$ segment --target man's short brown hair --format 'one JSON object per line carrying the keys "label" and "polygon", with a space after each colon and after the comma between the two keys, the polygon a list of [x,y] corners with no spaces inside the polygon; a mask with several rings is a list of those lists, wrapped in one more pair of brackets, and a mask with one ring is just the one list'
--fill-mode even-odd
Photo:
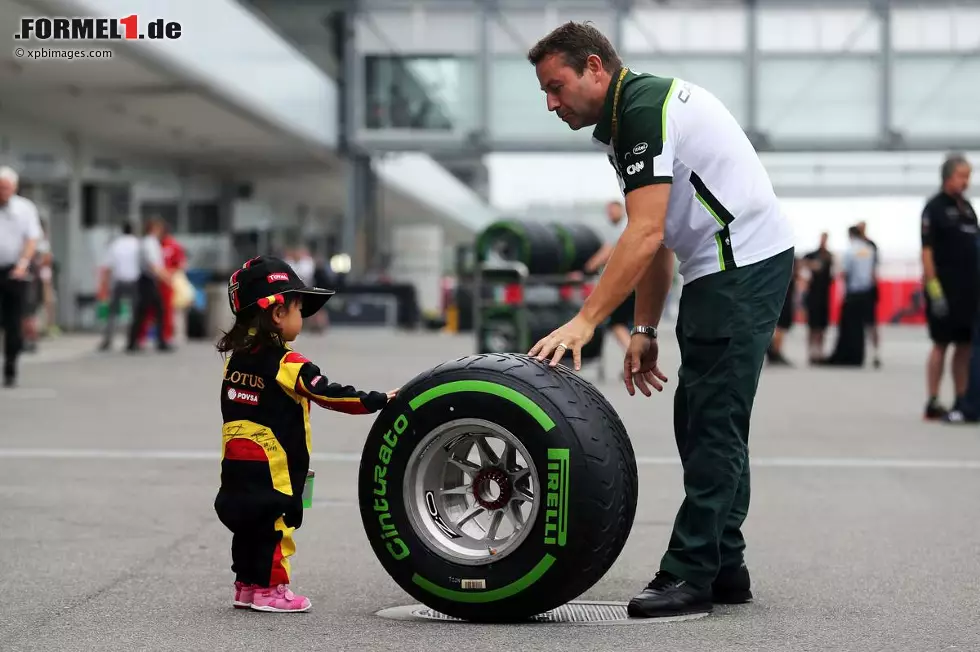
{"label": "man's short brown hair", "polygon": [[554,54],[561,54],[566,64],[579,75],[583,73],[589,55],[598,55],[606,71],[613,72],[622,67],[623,63],[610,41],[597,29],[589,23],[577,23],[570,20],[542,38],[528,53],[528,60],[532,65],[536,65],[545,58]]}

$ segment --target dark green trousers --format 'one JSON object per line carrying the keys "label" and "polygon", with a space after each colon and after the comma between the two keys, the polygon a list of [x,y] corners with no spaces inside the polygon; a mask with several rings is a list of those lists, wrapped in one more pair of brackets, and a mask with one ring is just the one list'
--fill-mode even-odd
{"label": "dark green trousers", "polygon": [[749,448],[750,417],[763,364],[790,282],[795,255],[792,249],[761,262],[708,275],[683,286],[676,328],[681,357],[674,407],[675,437],[684,473],[685,498],[677,514],[668,549],[661,562],[661,569],[702,587],[708,587],[721,569],[735,568],[742,564],[745,544],[741,529],[748,512],[750,493]]}

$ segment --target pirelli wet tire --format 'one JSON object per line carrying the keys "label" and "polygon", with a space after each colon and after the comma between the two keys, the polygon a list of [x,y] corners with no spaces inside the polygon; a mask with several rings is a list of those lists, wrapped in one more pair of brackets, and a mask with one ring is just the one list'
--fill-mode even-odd
{"label": "pirelli wet tire", "polygon": [[555,223],[551,225],[556,232],[562,244],[563,254],[561,272],[584,271],[585,265],[602,246],[602,241],[598,235],[590,226],[580,223]]}
{"label": "pirelli wet tire", "polygon": [[518,622],[550,610],[578,597],[602,578],[620,554],[631,529],[637,502],[637,468],[630,440],[615,410],[592,385],[565,367],[550,368],[523,354],[488,354],[467,357],[432,368],[403,386],[397,399],[379,414],[366,441],[359,471],[359,504],[366,535],[382,566],[402,589],[429,607],[450,616],[480,622]]}
{"label": "pirelli wet tire", "polygon": [[536,275],[559,274],[562,270],[563,244],[554,228],[544,223],[527,220],[509,219],[491,224],[478,236],[476,244],[477,257],[480,262],[491,265],[496,261],[507,262],[519,262],[526,266],[529,274]]}

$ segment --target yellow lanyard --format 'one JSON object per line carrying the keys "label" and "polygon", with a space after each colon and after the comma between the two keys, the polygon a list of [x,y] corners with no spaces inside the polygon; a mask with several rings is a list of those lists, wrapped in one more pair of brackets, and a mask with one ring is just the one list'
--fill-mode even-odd
{"label": "yellow lanyard", "polygon": [[612,111],[611,134],[611,142],[615,150],[616,145],[618,128],[618,119],[617,115],[618,111],[618,106],[622,88],[622,84],[628,70],[626,67],[623,67],[620,72],[615,90]]}

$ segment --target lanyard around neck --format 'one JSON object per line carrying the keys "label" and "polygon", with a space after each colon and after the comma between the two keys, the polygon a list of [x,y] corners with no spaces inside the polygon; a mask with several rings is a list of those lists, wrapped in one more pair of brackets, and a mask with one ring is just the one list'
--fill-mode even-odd
{"label": "lanyard around neck", "polygon": [[618,128],[618,106],[622,88],[622,84],[628,70],[626,67],[623,67],[619,74],[614,94],[612,110],[611,133],[611,141],[614,148],[616,147]]}

